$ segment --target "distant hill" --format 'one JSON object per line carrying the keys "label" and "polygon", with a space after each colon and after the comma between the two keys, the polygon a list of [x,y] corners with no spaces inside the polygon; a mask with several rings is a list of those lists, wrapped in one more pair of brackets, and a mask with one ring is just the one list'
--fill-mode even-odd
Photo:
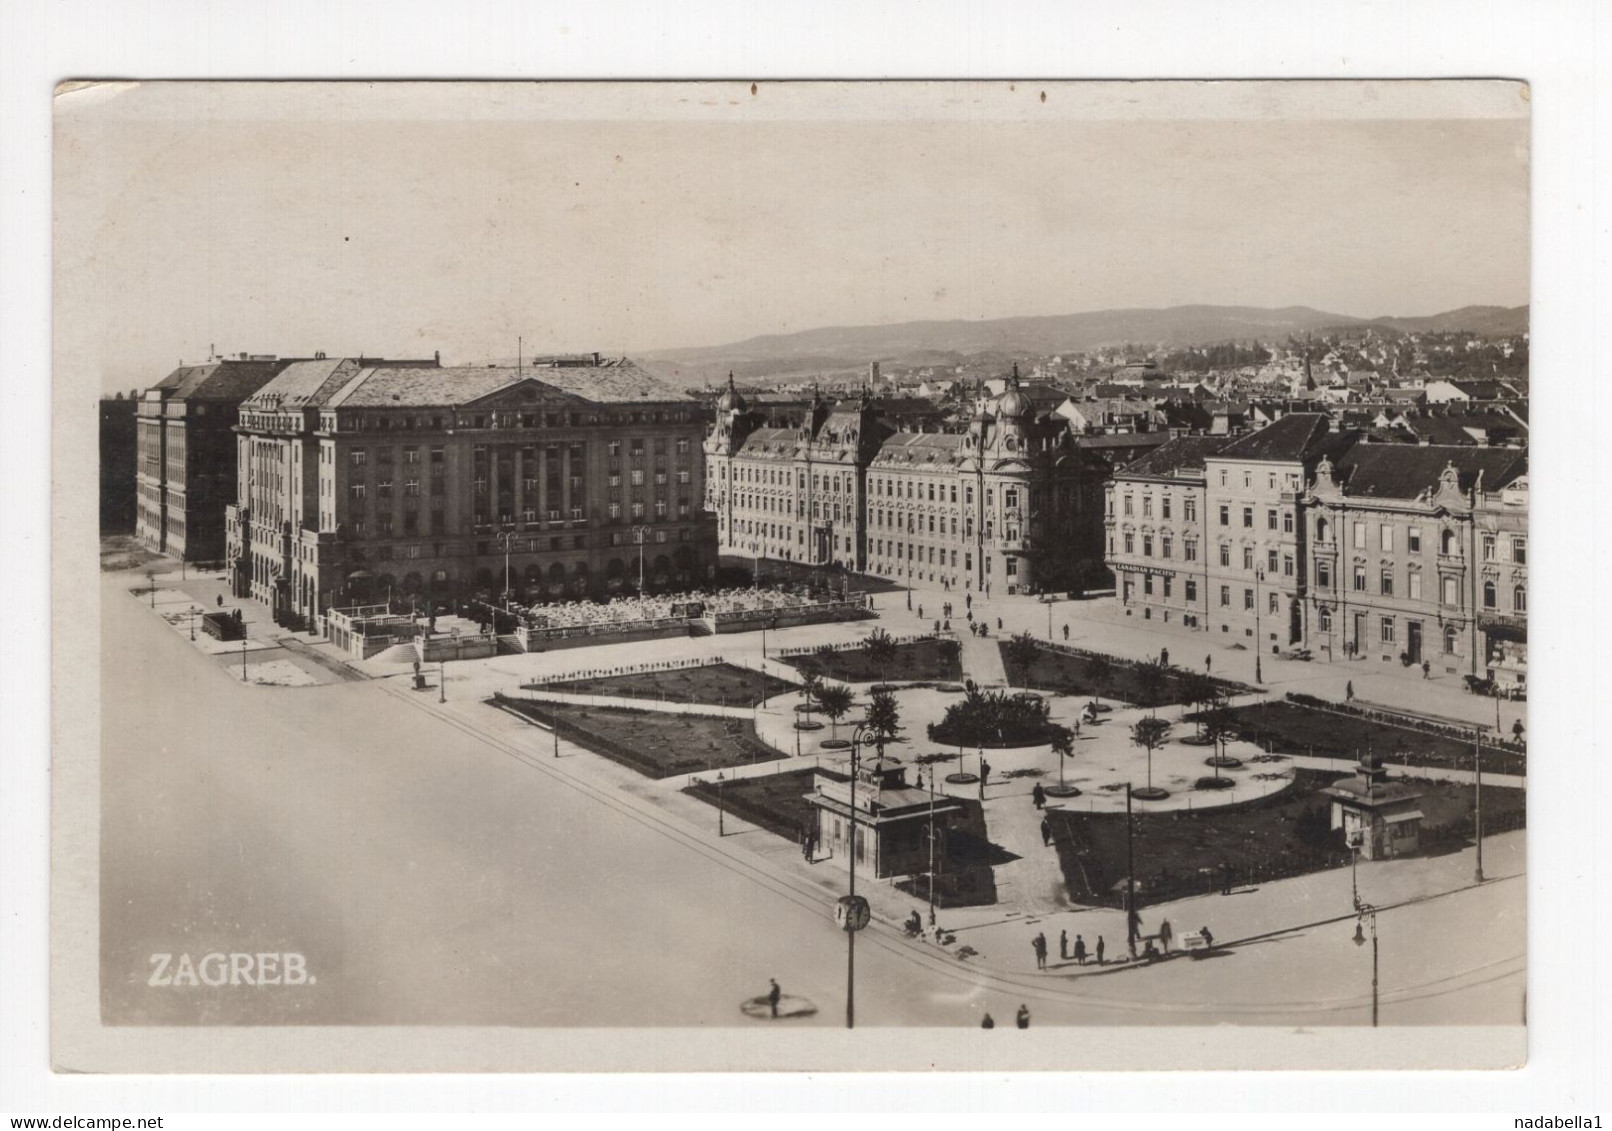
{"label": "distant hill", "polygon": [[1195,305],[1156,309],[1122,309],[1063,315],[982,320],[922,321],[879,326],[827,327],[787,334],[767,335],[719,346],[650,352],[634,358],[657,374],[679,383],[702,384],[733,371],[739,378],[849,372],[876,361],[915,365],[947,365],[977,354],[1019,355],[1085,351],[1130,343],[1178,347],[1241,340],[1281,341],[1294,334],[1373,325],[1404,332],[1464,331],[1493,336],[1521,333],[1528,328],[1528,306],[1513,308],[1475,306],[1427,317],[1362,319],[1299,306],[1278,308]]}

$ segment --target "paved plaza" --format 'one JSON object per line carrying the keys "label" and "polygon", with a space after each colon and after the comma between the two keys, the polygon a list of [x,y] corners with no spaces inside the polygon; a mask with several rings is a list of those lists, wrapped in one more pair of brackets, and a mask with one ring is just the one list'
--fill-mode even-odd
{"label": "paved plaza", "polygon": [[[248,628],[247,669],[258,694],[275,695],[276,689],[361,680],[485,740],[550,761],[545,769],[654,810],[700,837],[716,837],[725,853],[739,852],[773,880],[820,893],[825,907],[845,886],[844,861],[805,861],[795,844],[729,814],[720,823],[712,806],[682,791],[702,773],[652,781],[483,704],[495,691],[576,705],[615,706],[752,719],[761,740],[785,754],[784,759],[729,768],[728,780],[813,768],[846,752],[821,745],[833,734],[848,738],[869,697],[871,684],[850,685],[856,704],[837,728],[797,730],[802,693],[786,692],[749,708],[546,691],[542,684],[583,675],[629,671],[646,662],[642,644],[627,643],[432,665],[424,691],[411,687],[411,665],[347,658],[322,638],[280,630],[251,602],[239,602]],[[989,837],[1004,859],[994,865],[996,904],[939,911],[940,936],[901,941],[983,974],[1060,980],[1157,969],[1129,961],[1122,912],[1070,902],[1055,848],[1045,843],[1031,791],[1060,781],[1059,757],[1047,744],[983,751],[992,771],[986,787],[945,782],[951,772],[979,773],[981,750],[932,743],[925,732],[962,693],[934,688],[897,686],[903,732],[886,752],[909,763],[932,764],[939,793],[982,800]],[[1226,790],[1195,790],[1194,781],[1211,773],[1211,749],[1178,741],[1196,731],[1183,704],[1150,711],[1113,701],[1096,723],[1084,723],[1061,775],[1080,795],[1046,800],[1049,808],[1113,814],[1126,810],[1126,786],[1148,782],[1147,753],[1131,741],[1131,724],[1150,713],[1172,722],[1172,738],[1152,755],[1152,782],[1170,792],[1164,800],[1132,802],[1139,813],[1231,806],[1280,790],[1301,766],[1342,770],[1333,760],[1270,755],[1252,743],[1230,742],[1225,752],[1242,763],[1220,771],[1235,783]],[[1185,630],[1134,623],[1109,599],[1047,602],[1019,598],[974,602],[976,620],[988,626],[987,637],[962,636],[964,676],[985,687],[1006,686],[997,642],[1018,631],[1053,639],[1087,649],[1133,659],[1157,658],[1163,648],[1179,666],[1204,648],[1211,673],[1253,685],[1253,656]],[[1349,869],[1336,869],[1261,885],[1238,884],[1233,897],[1205,896],[1145,908],[1144,932],[1170,918],[1177,936],[1207,925],[1222,943],[1277,937],[1352,915]],[[855,644],[879,626],[898,636],[933,630],[931,612],[956,594],[914,591],[911,612],[902,592],[877,595],[878,620],[787,628],[761,633],[681,638],[656,642],[655,664],[726,662],[798,682],[799,671],[775,657],[778,649]],[[1341,700],[1351,685],[1357,699],[1492,728],[1497,701],[1470,695],[1452,679],[1420,680],[1364,662],[1333,664],[1267,658],[1262,688],[1234,700],[1241,704],[1295,690]],[[1365,864],[1360,881],[1385,906],[1454,898],[1472,886],[1472,849],[1440,856]],[[235,607],[218,578],[157,574],[157,593],[133,593],[188,644],[191,609]],[[1055,958],[1039,972],[1028,942],[1044,932],[1056,957],[1060,938],[1106,941],[1105,965]],[[923,902],[864,875],[858,883],[887,932]],[[1489,881],[1513,881],[1522,874],[1522,832],[1486,839]],[[193,647],[239,672],[242,647],[198,635]],[[1051,719],[1072,728],[1088,698],[1048,694]],[[1521,714],[1521,704],[1498,703],[1502,730]],[[1417,774],[1464,782],[1464,771],[1418,769]],[[1485,777],[1494,785],[1523,785],[1520,780]]]}

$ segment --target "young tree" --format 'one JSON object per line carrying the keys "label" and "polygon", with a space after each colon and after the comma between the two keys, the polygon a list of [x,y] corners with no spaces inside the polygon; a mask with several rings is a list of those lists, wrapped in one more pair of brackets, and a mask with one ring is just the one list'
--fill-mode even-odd
{"label": "young tree", "polygon": [[1061,788],[1066,786],[1065,775],[1065,759],[1073,754],[1073,734],[1068,728],[1059,727],[1054,734],[1050,744],[1053,751],[1058,755],[1059,763],[1059,784]]}
{"label": "young tree", "polygon": [[1003,648],[1004,655],[1009,665],[1022,673],[1020,682],[1022,687],[1028,688],[1030,669],[1038,653],[1038,642],[1027,631],[1012,636]]}
{"label": "young tree", "polygon": [[809,671],[802,676],[802,688],[804,696],[806,721],[810,722],[811,710],[824,685],[821,676],[815,672]]}
{"label": "young tree", "polygon": [[892,662],[896,655],[897,647],[889,633],[882,626],[874,629],[864,641],[863,649],[870,661],[882,668]]}
{"label": "young tree", "polygon": [[1098,701],[1102,692],[1106,690],[1112,678],[1113,670],[1112,664],[1106,656],[1094,655],[1085,660],[1086,673],[1093,685],[1093,700]]}
{"label": "young tree", "polygon": [[866,723],[877,735],[886,740],[895,736],[899,729],[900,712],[894,695],[890,690],[879,689],[872,693],[866,717]]}
{"label": "young tree", "polygon": [[1139,692],[1140,705],[1155,708],[1162,698],[1168,677],[1168,669],[1158,660],[1149,660],[1139,664],[1135,671],[1135,679]]}
{"label": "young tree", "polygon": [[1239,736],[1240,724],[1234,711],[1225,697],[1215,694],[1207,701],[1201,719],[1202,732],[1212,742],[1215,752],[1215,776],[1220,777],[1225,744]]}
{"label": "young tree", "polygon": [[833,737],[837,738],[837,722],[849,712],[853,703],[853,693],[849,687],[839,684],[823,685],[817,696],[820,711],[830,719]]}
{"label": "young tree", "polygon": [[1147,793],[1151,795],[1155,793],[1151,778],[1151,760],[1154,751],[1164,745],[1170,734],[1171,722],[1151,715],[1137,720],[1132,729],[1132,743],[1142,747],[1147,751]]}

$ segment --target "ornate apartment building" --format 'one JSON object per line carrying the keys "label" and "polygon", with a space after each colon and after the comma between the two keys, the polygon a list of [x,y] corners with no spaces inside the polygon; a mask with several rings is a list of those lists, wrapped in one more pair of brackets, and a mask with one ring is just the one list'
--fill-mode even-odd
{"label": "ornate apartment building", "polygon": [[1227,436],[1185,436],[1175,438],[1116,471],[1106,506],[1108,557],[1122,604],[1145,618],[1196,628],[1207,627],[1209,579],[1204,517],[1207,507],[1205,459],[1230,441]]}
{"label": "ornate apartment building", "polygon": [[191,561],[219,561],[225,556],[225,508],[233,499],[237,453],[234,430],[240,403],[267,383],[290,362],[281,359],[245,356],[179,368],[142,394],[135,413],[135,535],[147,548]]}
{"label": "ornate apartment building", "polygon": [[325,359],[291,365],[241,405],[237,501],[228,511],[228,546],[236,593],[267,602],[281,621],[306,624],[332,606],[408,596],[436,602],[509,590],[529,604],[636,589],[641,553],[647,587],[689,584],[710,576],[716,561],[712,522],[701,511],[704,415],[699,406],[628,361],[588,355],[516,367],[446,368]]}
{"label": "ornate apartment building", "polygon": [[1527,496],[1526,453],[1519,450],[1364,443],[1356,433],[1332,433],[1312,414],[1295,414],[1242,437],[1182,436],[1115,472],[1108,498],[1108,549],[1122,604],[1135,615],[1251,641],[1273,651],[1302,645],[1330,658],[1367,657],[1522,685],[1526,670]]}
{"label": "ornate apartment building", "polygon": [[731,384],[717,403],[717,419],[706,442],[706,506],[716,516],[719,545],[726,554],[818,565],[834,565],[914,584],[939,585],[985,594],[1030,592],[1066,582],[1074,567],[1101,567],[1101,468],[1081,456],[1061,419],[1041,413],[1019,389],[1016,374],[1002,395],[981,400],[966,433],[901,431],[887,423],[876,400],[867,394],[834,406],[815,398],[796,427],[770,427]]}
{"label": "ornate apartment building", "polygon": [[1304,499],[1314,578],[1310,591],[1312,646],[1330,657],[1358,656],[1434,666],[1443,673],[1473,675],[1518,684],[1525,682],[1526,656],[1527,509],[1526,454],[1516,449],[1358,444],[1334,460],[1322,460]]}

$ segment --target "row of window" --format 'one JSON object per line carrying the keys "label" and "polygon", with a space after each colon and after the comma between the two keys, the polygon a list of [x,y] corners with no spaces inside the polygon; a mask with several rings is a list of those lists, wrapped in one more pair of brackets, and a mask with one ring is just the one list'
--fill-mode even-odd
{"label": "row of window", "polygon": [[[461,427],[482,429],[490,426],[501,428],[574,427],[603,424],[624,426],[684,422],[690,421],[690,414],[684,410],[622,413],[546,413],[501,411],[488,414],[465,414],[450,418],[437,414],[381,414],[369,415],[355,414],[325,415],[321,423],[324,429],[346,431],[430,430],[441,431],[449,421]],[[268,421],[271,417],[253,418]]]}

